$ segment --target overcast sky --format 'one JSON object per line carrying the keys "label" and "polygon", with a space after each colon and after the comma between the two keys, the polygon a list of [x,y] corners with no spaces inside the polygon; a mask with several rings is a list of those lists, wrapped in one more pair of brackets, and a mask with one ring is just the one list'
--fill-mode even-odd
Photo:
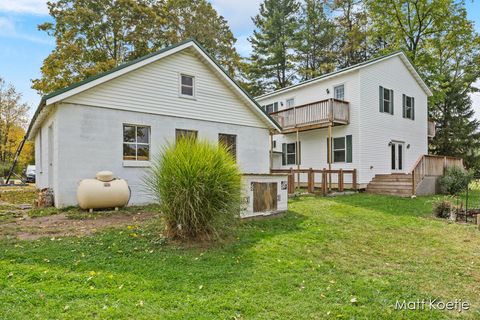
{"label": "overcast sky", "polygon": [[[31,87],[31,79],[38,78],[43,60],[51,51],[54,47],[54,40],[44,33],[37,30],[37,25],[46,21],[51,21],[47,11],[46,0],[0,0],[0,76],[17,87],[24,95],[24,100],[30,105],[32,114],[41,99]],[[257,13],[261,0],[210,0],[218,12],[226,18],[237,40],[236,48],[241,55],[246,56],[250,53],[251,48],[247,39],[252,33],[254,27],[251,18]],[[476,27],[480,32],[480,0],[466,0],[469,18],[476,20]],[[478,117],[480,119],[480,94],[475,94],[473,98]],[[480,87],[480,80],[477,85]]]}

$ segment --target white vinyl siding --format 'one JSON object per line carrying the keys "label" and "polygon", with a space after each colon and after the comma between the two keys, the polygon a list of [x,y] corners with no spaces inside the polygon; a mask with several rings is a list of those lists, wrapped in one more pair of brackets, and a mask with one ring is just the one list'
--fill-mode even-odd
{"label": "white vinyl siding", "polygon": [[[267,124],[261,120],[247,104],[246,100],[236,93],[203,62],[194,54],[187,51],[182,51],[150,64],[66,99],[65,102],[88,106],[95,106],[112,109],[147,113],[233,124],[255,127],[266,128]],[[194,75],[195,99],[182,99],[179,95],[179,74]]]}

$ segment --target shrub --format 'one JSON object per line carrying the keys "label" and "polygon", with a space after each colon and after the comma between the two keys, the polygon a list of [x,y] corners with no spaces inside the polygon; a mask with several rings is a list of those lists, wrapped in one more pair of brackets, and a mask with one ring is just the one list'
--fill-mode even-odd
{"label": "shrub", "polygon": [[447,219],[455,209],[454,199],[449,196],[445,196],[447,197],[438,198],[433,201],[433,213],[435,217]]}
{"label": "shrub", "polygon": [[471,174],[467,171],[461,168],[456,166],[451,167],[447,168],[443,176],[439,180],[439,182],[442,193],[450,194],[451,195],[455,195],[462,191],[466,190],[467,187],[472,178]]}
{"label": "shrub", "polygon": [[219,230],[232,225],[240,211],[241,187],[241,176],[237,164],[225,147],[214,145],[206,141],[196,141],[185,138],[176,143],[167,145],[156,159],[146,179],[146,184],[149,190],[153,192],[158,199],[166,225],[167,236],[179,238],[210,238],[218,235]]}

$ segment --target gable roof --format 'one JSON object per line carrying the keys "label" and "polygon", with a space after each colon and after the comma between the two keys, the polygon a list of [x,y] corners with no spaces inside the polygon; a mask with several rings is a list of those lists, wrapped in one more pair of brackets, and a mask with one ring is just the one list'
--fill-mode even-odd
{"label": "gable roof", "polygon": [[231,85],[234,90],[240,95],[255,114],[265,123],[271,128],[280,131],[281,129],[277,122],[271,118],[249,94],[233,79],[229,75],[217,62],[213,57],[209,55],[203,47],[194,39],[188,39],[132,61],[123,64],[106,72],[101,73],[51,93],[42,97],[38,107],[30,123],[26,135],[30,139],[36,131],[38,124],[42,122],[41,116],[44,111],[45,107],[61,101],[82,92],[132,71],[188,48],[191,48],[203,58],[221,78]]}
{"label": "gable roof", "polygon": [[402,61],[420,86],[428,96],[432,96],[432,93],[428,86],[425,83],[415,68],[413,64],[403,51],[399,50],[383,56],[377,58],[371,59],[361,63],[342,69],[329,73],[322,75],[312,79],[301,82],[297,84],[276,90],[269,93],[264,94],[257,97],[254,99],[260,100],[282,93],[286,92],[302,87],[320,82],[329,78],[342,75],[346,73],[351,72],[370,65],[398,56]]}

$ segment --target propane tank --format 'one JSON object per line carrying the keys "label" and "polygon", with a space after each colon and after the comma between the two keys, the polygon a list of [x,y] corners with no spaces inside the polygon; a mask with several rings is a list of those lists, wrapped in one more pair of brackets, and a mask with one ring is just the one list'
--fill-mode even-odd
{"label": "propane tank", "polygon": [[91,209],[114,208],[116,209],[127,205],[130,197],[130,190],[127,182],[123,179],[115,178],[112,172],[108,171],[101,171],[96,174],[95,179],[85,179],[80,181],[77,191],[77,200],[81,209]]}

